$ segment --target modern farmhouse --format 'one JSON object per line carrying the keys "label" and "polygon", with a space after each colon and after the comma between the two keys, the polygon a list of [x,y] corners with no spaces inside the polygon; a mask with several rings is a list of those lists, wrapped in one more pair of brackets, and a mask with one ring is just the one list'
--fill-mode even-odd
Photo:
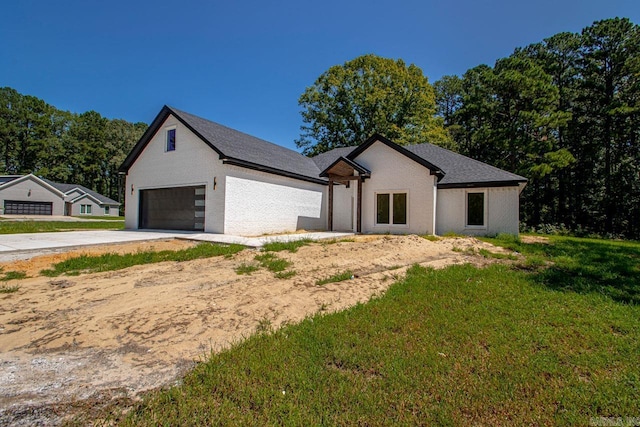
{"label": "modern farmhouse", "polygon": [[428,143],[408,146],[400,146],[380,135],[374,135],[357,147],[339,148],[311,158],[294,151],[165,105],[122,165],[119,172],[126,174],[125,201],[125,222],[128,229],[160,229],[193,230],[246,236],[295,231],[299,229],[349,231],[367,233],[398,233],[443,234],[448,232],[489,235],[500,233],[518,234],[519,225],[519,195],[527,182],[525,178]]}

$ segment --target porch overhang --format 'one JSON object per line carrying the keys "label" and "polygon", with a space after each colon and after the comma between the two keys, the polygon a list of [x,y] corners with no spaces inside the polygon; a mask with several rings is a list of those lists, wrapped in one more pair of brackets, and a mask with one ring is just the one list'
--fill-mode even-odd
{"label": "porch overhang", "polygon": [[371,172],[354,161],[341,156],[322,172],[320,176],[328,178],[329,185],[328,228],[329,231],[333,231],[333,209],[334,205],[333,188],[335,184],[343,184],[349,187],[351,181],[357,181],[357,201],[356,224],[356,232],[361,233],[362,190],[362,182],[371,176]]}

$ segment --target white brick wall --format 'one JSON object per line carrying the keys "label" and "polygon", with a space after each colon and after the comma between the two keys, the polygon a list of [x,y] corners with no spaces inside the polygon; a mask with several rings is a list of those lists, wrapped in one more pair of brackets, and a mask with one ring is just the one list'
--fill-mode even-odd
{"label": "white brick wall", "polygon": [[[451,189],[437,189],[437,206],[436,233],[442,235],[448,232],[471,235],[495,235],[500,233],[519,234],[519,187],[499,187],[493,188]],[[485,192],[485,227],[466,227],[466,196],[467,192]]]}
{"label": "white brick wall", "polygon": [[310,183],[294,179],[232,166],[227,166],[228,174],[225,181],[225,233],[245,236],[267,234],[282,232],[291,232],[298,229],[315,230],[324,230],[326,226],[326,195],[327,187],[319,184]]}
{"label": "white brick wall", "polygon": [[[220,233],[224,232],[224,177],[225,167],[218,158],[218,154],[170,114],[129,170],[126,180],[125,195],[125,226],[129,229],[138,229],[139,192],[146,189],[202,185],[206,185],[206,204],[205,231]],[[176,127],[176,147],[175,151],[166,152],[166,130],[172,126]],[[215,176],[217,181],[216,190],[213,189],[213,182]]]}
{"label": "white brick wall", "polygon": [[[433,234],[433,214],[434,181],[436,177],[431,175],[430,170],[380,142],[376,142],[356,158],[355,161],[371,171],[371,178],[366,180],[363,184],[362,213],[362,232],[367,233],[389,233],[402,234],[406,233],[427,234]],[[407,192],[407,225],[376,224],[375,197],[378,192]]]}

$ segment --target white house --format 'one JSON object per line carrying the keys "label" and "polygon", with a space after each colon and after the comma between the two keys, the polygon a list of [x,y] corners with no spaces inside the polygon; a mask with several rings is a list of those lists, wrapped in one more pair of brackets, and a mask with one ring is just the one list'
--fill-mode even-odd
{"label": "white house", "polygon": [[0,176],[0,214],[31,215],[39,215],[110,216],[118,216],[120,203],[85,187],[81,185],[58,183],[30,174],[26,175],[6,175]]}
{"label": "white house", "polygon": [[126,175],[125,202],[125,223],[127,228],[195,230],[240,235],[256,235],[300,230],[343,230],[366,233],[481,234],[519,233],[519,196],[527,179],[428,143],[402,147],[379,135],[374,135],[359,146],[334,149],[313,158],[176,109],[165,106],[125,160],[119,171]]}

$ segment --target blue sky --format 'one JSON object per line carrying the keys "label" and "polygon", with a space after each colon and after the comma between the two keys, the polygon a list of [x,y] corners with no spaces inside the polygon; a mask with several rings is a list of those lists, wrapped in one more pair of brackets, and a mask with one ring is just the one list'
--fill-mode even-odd
{"label": "blue sky", "polygon": [[460,74],[481,63],[493,65],[496,59],[509,55],[513,50],[563,31],[577,32],[597,20],[620,16],[640,24],[640,0],[470,0],[448,1],[389,0],[257,1],[167,1],[18,0],[4,2],[2,8],[3,22],[0,28],[0,86],[9,86],[24,94],[34,95],[61,109],[79,112],[94,110],[107,117],[150,123],[164,103],[293,149],[301,123],[297,99],[325,69],[367,53],[372,53],[418,65],[432,82],[447,74]]}

